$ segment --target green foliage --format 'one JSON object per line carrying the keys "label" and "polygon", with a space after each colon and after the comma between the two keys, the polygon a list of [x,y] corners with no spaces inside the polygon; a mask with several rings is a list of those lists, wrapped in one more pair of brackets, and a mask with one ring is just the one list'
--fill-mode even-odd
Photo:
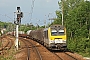
{"label": "green foliage", "polygon": [[28,32],[26,31],[31,30],[33,30],[41,28],[45,28],[45,26],[38,26],[40,25],[36,26],[35,26],[31,24],[26,24],[28,25],[20,25],[19,30],[20,31]]}
{"label": "green foliage", "polygon": [[71,39],[69,40],[67,45],[69,46],[67,46],[71,51],[75,51],[76,47],[75,39],[73,42],[72,39]]}
{"label": "green foliage", "polygon": [[[1,33],[1,29],[4,29],[5,27],[6,31],[4,31],[4,33],[13,31],[14,29],[15,31],[16,25],[12,23],[1,22],[0,20],[0,35]],[[44,27],[46,26],[41,26],[40,28],[39,24],[38,26],[35,26],[30,23],[31,24],[22,25],[24,24],[19,25],[19,31],[22,31],[27,32],[29,30],[33,30],[41,28],[46,28]]]}
{"label": "green foliage", "polygon": [[7,29],[3,31],[5,32],[4,33],[8,32],[9,31],[13,31],[14,27],[14,24],[13,23],[9,23],[3,22],[0,21],[0,35],[1,33],[2,28],[3,29]]}

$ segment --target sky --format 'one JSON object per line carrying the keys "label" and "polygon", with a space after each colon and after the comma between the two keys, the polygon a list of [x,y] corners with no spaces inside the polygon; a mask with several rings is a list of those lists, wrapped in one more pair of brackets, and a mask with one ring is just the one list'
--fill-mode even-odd
{"label": "sky", "polygon": [[[55,11],[59,9],[58,2],[59,1],[61,0],[0,0],[0,21],[7,22],[13,22],[16,18],[16,14],[13,12],[16,12],[18,6],[19,7],[20,7],[22,13],[23,11],[23,18],[21,20],[21,24],[33,23],[31,24],[36,25],[38,24],[39,25],[44,25],[45,20],[47,24],[51,22],[49,19],[50,18],[55,18],[56,16]],[[34,5],[33,2],[32,1],[34,1]],[[33,8],[34,9],[31,8],[32,6]]]}

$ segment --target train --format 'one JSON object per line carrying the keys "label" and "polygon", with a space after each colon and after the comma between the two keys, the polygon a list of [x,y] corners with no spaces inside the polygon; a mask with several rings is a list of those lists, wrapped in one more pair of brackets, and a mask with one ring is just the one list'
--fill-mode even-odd
{"label": "train", "polygon": [[34,40],[38,42],[47,48],[51,50],[67,50],[67,41],[66,28],[64,26],[60,25],[56,24],[58,25],[51,25],[51,26],[47,28],[43,28],[36,30],[28,30],[27,33],[24,34],[23,31],[20,31],[19,36],[21,37],[28,38]]}
{"label": "train", "polygon": [[46,28],[35,30],[30,30],[28,34],[28,38],[29,37],[34,40],[38,42],[46,47],[51,50],[66,50],[67,48],[67,39],[66,35],[67,37],[66,32],[66,28],[64,26],[60,25],[52,25],[48,28]]}

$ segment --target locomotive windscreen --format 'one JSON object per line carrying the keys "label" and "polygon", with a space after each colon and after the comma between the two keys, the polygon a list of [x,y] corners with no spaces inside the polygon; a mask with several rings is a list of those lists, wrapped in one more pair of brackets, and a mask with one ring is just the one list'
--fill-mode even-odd
{"label": "locomotive windscreen", "polygon": [[57,34],[57,30],[52,30],[51,33],[51,35],[56,36]]}
{"label": "locomotive windscreen", "polygon": [[52,28],[51,33],[52,36],[64,35],[64,30],[53,30]]}
{"label": "locomotive windscreen", "polygon": [[64,26],[60,25],[52,25],[51,28],[51,35],[54,36],[65,35]]}
{"label": "locomotive windscreen", "polygon": [[59,35],[64,35],[64,30],[59,30]]}

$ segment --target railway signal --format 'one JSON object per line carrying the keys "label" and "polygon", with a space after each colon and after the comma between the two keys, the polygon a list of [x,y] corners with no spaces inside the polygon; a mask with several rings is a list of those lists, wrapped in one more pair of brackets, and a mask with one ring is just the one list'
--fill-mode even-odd
{"label": "railway signal", "polygon": [[18,37],[18,27],[20,23],[21,25],[21,18],[23,18],[23,12],[21,12],[20,7],[17,7],[17,11],[15,12],[17,16],[16,17],[16,21],[14,22],[16,25],[16,38],[15,45],[17,51],[18,49],[18,44],[19,46]]}

